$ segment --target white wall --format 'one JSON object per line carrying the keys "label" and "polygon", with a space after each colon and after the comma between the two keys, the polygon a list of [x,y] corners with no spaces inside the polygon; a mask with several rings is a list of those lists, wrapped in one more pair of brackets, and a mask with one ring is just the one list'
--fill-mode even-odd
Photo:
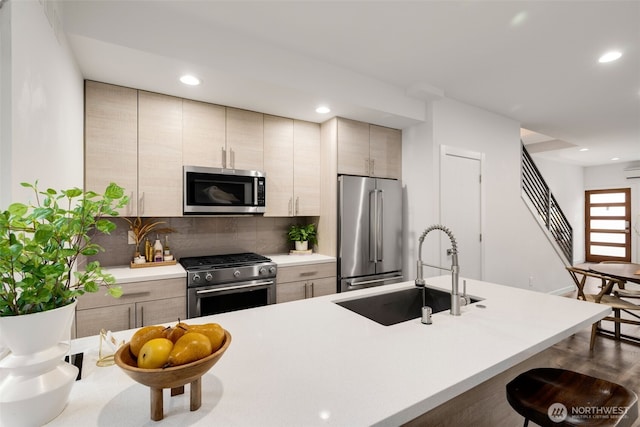
{"label": "white wall", "polygon": [[[57,189],[83,185],[83,80],[61,29],[56,35],[57,15],[54,2],[40,2],[36,0],[22,0],[5,3],[1,10],[3,23],[10,18],[10,73],[2,72],[3,88],[10,87],[11,111],[2,110],[2,124],[10,123],[10,133],[3,125],[0,178],[2,182],[1,208],[14,201],[31,199],[31,193],[20,186],[20,182],[39,180],[41,186]],[[3,32],[1,42],[7,41]],[[11,80],[5,87],[5,79]],[[10,155],[10,162],[5,159]]]}
{"label": "white wall", "polygon": [[[485,210],[483,223],[484,257],[484,280],[519,287],[551,292],[571,286],[571,281],[561,261],[535,222],[521,198],[520,179],[520,124],[513,120],[449,99],[442,99],[431,104],[430,118],[427,122],[403,130],[403,182],[406,188],[406,233],[409,240],[405,249],[405,270],[409,279],[415,277],[415,261],[417,257],[417,238],[424,228],[439,221],[438,191],[439,185],[438,156],[440,144],[485,153],[483,185]],[[460,200],[460,208],[464,209],[464,200]]]}
{"label": "white wall", "polygon": [[584,170],[584,190],[612,189],[619,188],[631,188],[631,213],[632,225],[631,229],[633,234],[632,247],[632,262],[640,263],[640,250],[638,249],[640,244],[640,227],[640,179],[626,179],[624,173],[624,169],[631,166],[638,166],[637,162],[635,163],[617,163],[606,165],[586,167]]}
{"label": "white wall", "polygon": [[539,157],[533,154],[532,157],[550,189],[571,225],[573,233],[573,260],[572,264],[584,263],[585,255],[584,212],[584,168],[580,166],[557,162]]}

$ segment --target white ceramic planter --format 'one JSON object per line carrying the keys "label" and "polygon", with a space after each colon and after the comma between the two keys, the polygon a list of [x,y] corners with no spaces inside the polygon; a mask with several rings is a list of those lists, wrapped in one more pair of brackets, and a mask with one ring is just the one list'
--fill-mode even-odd
{"label": "white ceramic planter", "polygon": [[69,351],[70,330],[76,305],[75,303],[53,310],[21,316],[0,317],[0,334],[3,338],[3,343],[11,352],[0,360],[0,426],[40,426],[50,421],[62,412],[78,372],[78,368],[65,362],[63,358]]}
{"label": "white ceramic planter", "polygon": [[295,250],[300,251],[304,251],[308,250],[308,241],[295,241]]}

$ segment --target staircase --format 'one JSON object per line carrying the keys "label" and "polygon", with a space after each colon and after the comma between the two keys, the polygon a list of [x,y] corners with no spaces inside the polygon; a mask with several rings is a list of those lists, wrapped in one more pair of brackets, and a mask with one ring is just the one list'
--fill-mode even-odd
{"label": "staircase", "polygon": [[567,267],[573,265],[573,235],[572,228],[538,169],[523,144],[521,144],[522,149],[521,162],[522,195],[525,202],[541,227],[544,231],[552,245]]}

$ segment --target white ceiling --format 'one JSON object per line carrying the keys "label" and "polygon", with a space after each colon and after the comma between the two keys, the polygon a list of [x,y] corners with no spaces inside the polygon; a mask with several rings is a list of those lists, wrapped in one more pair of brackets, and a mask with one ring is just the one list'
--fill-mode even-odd
{"label": "white ceiling", "polygon": [[[582,165],[607,164],[616,156],[622,161],[640,160],[640,1],[354,1],[350,2],[298,1],[281,2],[263,1],[64,1],[59,4],[64,29],[85,78],[269,113],[319,122],[328,118],[312,111],[321,102],[331,105],[331,116],[338,115],[393,127],[403,128],[426,118],[425,100],[438,100],[442,95],[518,120],[523,127],[554,141],[539,149],[555,159]],[[599,64],[596,59],[610,48],[622,51],[624,57],[613,63]],[[176,78],[187,71],[204,80],[199,87],[184,87]],[[539,135],[529,140],[525,137],[525,143],[542,142]]]}

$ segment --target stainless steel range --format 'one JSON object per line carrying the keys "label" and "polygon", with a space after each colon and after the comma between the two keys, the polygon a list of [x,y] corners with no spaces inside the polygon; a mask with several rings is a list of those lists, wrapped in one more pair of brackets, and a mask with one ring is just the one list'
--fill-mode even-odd
{"label": "stainless steel range", "polygon": [[268,258],[254,253],[238,253],[234,254],[181,258],[180,262],[187,272],[187,314],[190,318],[256,307],[276,303],[276,283],[277,265]]}

